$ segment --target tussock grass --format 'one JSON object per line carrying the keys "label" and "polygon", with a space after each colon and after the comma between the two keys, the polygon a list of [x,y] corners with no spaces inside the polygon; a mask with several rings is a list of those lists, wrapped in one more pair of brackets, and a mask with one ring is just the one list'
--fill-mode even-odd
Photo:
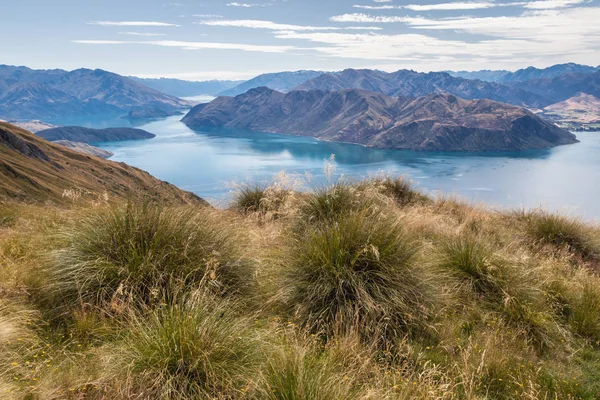
{"label": "tussock grass", "polygon": [[331,335],[334,327],[339,326],[344,332],[355,327],[371,339],[376,331],[387,339],[415,330],[422,329],[426,326],[432,300],[427,281],[415,264],[418,245],[409,232],[402,228],[401,221],[392,221],[383,217],[374,218],[366,211],[342,215],[326,224],[319,224],[307,231],[297,235],[292,239],[284,268],[286,274],[283,285],[287,303],[294,309],[295,318],[303,325],[315,331]]}
{"label": "tussock grass", "polygon": [[[228,301],[219,302],[210,296],[204,295],[194,295],[170,305],[165,305],[143,314],[133,316],[119,352],[122,364],[132,379],[133,387],[129,389],[147,398],[168,399],[230,398],[248,391],[249,378],[258,359],[256,339],[249,330],[249,319],[235,313],[235,304]],[[117,375],[116,379],[123,379]]]}
{"label": "tussock grass", "polygon": [[587,259],[600,260],[600,230],[592,228],[575,219],[556,214],[549,213],[541,211],[535,211],[523,214],[523,218],[526,222],[529,235],[540,243],[566,248],[571,251],[576,253]]}
{"label": "tussock grass", "polygon": [[7,204],[0,203],[0,228],[4,228],[11,227],[15,225],[18,219],[18,212],[15,206]]}
{"label": "tussock grass", "polygon": [[77,303],[107,305],[118,311],[123,302],[131,301],[146,304],[161,301],[173,291],[188,287],[206,286],[222,294],[229,294],[245,290],[252,280],[251,268],[240,252],[241,239],[233,226],[219,218],[207,209],[167,208],[145,203],[98,210],[62,232],[69,245],[54,254],[54,259],[48,272],[52,280],[49,289],[56,298],[68,304]]}
{"label": "tussock grass", "polygon": [[261,187],[248,186],[249,207],[232,206],[229,210],[162,207],[151,204],[59,208],[50,206],[13,205],[17,220],[0,228],[0,399],[16,399],[362,399],[597,399],[600,387],[600,282],[596,249],[599,228],[580,221],[539,211],[518,214],[497,212],[452,198],[427,199],[402,179],[378,177],[361,182],[332,181],[326,167],[327,185],[310,192],[297,192],[287,177]]}

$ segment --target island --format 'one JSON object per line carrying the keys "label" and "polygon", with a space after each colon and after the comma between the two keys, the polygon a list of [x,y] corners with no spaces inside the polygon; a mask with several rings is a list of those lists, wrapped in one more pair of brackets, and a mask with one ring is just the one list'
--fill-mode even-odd
{"label": "island", "polygon": [[421,150],[430,151],[515,151],[546,148],[578,142],[575,135],[565,130],[521,107],[485,99],[467,100],[448,94],[432,94],[418,98],[406,97],[394,97],[358,89],[348,89],[336,91],[312,90],[297,90],[285,94],[262,86],[235,97],[220,97],[209,103],[196,106],[181,120],[191,128],[229,127],[265,132],[308,136],[323,140],[353,143],[376,148]]}
{"label": "island", "polygon": [[53,141],[64,140],[89,144],[94,143],[133,140],[150,139],[157,136],[144,130],[131,128],[117,128],[95,129],[90,128],[69,126],[70,127],[60,127],[39,131],[36,135],[49,141]]}

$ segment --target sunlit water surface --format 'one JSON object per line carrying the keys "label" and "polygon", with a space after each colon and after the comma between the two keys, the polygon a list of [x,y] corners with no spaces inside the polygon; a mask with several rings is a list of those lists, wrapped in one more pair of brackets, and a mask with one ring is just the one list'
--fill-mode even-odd
{"label": "sunlit water surface", "polygon": [[[372,149],[350,144],[323,142],[309,138],[226,129],[204,130],[192,130],[180,122],[181,115],[137,126],[158,136],[150,140],[103,143],[96,145],[114,153],[113,161],[121,161],[140,168],[183,189],[192,191],[216,205],[225,205],[230,197],[233,183],[267,181],[283,170],[292,177],[296,174],[310,185],[324,184],[323,165],[334,154],[335,177],[359,178],[383,172],[395,175],[406,174],[423,190],[457,195],[473,202],[481,202],[502,208],[541,207],[600,221],[600,133],[576,133],[581,143],[551,149],[511,153],[454,153]],[[54,123],[83,125],[88,127],[132,126],[130,121],[114,117],[93,119],[84,117]]]}

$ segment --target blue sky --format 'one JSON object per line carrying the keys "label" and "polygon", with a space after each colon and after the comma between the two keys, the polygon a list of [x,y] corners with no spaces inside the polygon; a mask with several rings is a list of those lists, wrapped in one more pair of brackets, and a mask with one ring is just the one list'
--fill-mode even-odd
{"label": "blue sky", "polygon": [[336,70],[347,68],[377,68],[389,71],[407,68],[423,71],[453,69],[516,69],[532,65],[540,67],[570,61],[593,65],[600,65],[600,0],[476,0],[470,1],[350,0],[103,0],[4,0],[0,17],[0,63],[38,68],[101,68],[122,74],[155,77],[162,76],[193,80],[220,79],[244,79],[266,72],[303,69]]}

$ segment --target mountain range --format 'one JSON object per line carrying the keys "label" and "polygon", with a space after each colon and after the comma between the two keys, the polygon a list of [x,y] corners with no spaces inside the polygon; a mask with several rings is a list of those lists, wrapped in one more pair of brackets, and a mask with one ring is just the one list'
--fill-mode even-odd
{"label": "mountain range", "polygon": [[323,72],[315,71],[308,71],[302,70],[300,71],[263,74],[242,83],[228,90],[218,93],[222,96],[235,96],[246,92],[251,89],[259,87],[267,87],[282,92],[287,92],[293,89],[309,80],[317,77],[323,74]]}
{"label": "mountain range", "polygon": [[336,91],[322,90],[296,90],[286,94],[264,87],[251,90],[242,95],[234,97],[220,97],[209,103],[196,106],[181,121],[193,128],[231,127],[258,131],[309,136],[323,140],[347,142],[373,147],[436,151],[511,151],[549,147],[577,142],[574,135],[522,108],[489,100],[465,100],[449,94],[431,94],[420,98],[392,97],[379,93],[353,89],[345,89]]}
{"label": "mountain range", "polygon": [[0,65],[0,118],[11,119],[42,119],[74,115],[87,115],[125,112],[142,108],[156,108],[169,111],[189,107],[188,103],[176,97],[167,95],[132,80],[113,73],[101,70],[80,69],[69,72],[61,70],[34,70],[24,67]]}
{"label": "mountain range", "polygon": [[199,82],[165,78],[155,79],[132,77],[129,78],[146,86],[169,95],[179,97],[190,97],[200,95],[216,95],[245,82],[246,81],[217,80],[203,81]]}
{"label": "mountain range", "polygon": [[36,135],[50,141],[64,140],[85,143],[95,143],[133,140],[150,139],[157,136],[142,129],[128,128],[116,128],[96,129],[74,126],[68,127],[56,127],[36,132]]}
{"label": "mountain range", "polygon": [[522,82],[533,79],[539,79],[554,78],[566,73],[586,74],[590,74],[600,70],[600,66],[595,67],[573,63],[566,63],[551,66],[543,69],[532,67],[517,70],[513,72],[505,70],[490,70],[468,71],[446,71],[452,76],[469,79],[477,79],[487,81],[503,83]]}
{"label": "mountain range", "polygon": [[45,203],[49,201],[57,203],[66,203],[77,197],[87,198],[93,201],[102,200],[159,200],[163,203],[180,204],[207,204],[192,193],[183,191],[168,183],[159,180],[139,169],[126,165],[83,154],[60,145],[49,142],[11,124],[0,123],[0,200],[16,200],[34,203]]}

